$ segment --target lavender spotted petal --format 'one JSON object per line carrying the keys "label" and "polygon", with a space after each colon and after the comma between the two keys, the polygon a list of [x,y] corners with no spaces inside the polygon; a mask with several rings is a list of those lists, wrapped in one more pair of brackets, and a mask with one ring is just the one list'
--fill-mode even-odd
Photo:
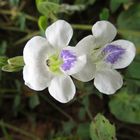
{"label": "lavender spotted petal", "polygon": [[110,44],[111,45],[107,45],[103,50],[103,52],[105,56],[105,61],[110,63],[113,64],[117,62],[125,52],[125,49],[123,48],[121,48],[121,46]]}
{"label": "lavender spotted petal", "polygon": [[63,61],[63,65],[62,63],[61,68],[65,71],[70,70],[73,66],[76,61],[77,61],[77,57],[76,56],[72,51],[68,50],[62,50],[61,55],[60,55]]}

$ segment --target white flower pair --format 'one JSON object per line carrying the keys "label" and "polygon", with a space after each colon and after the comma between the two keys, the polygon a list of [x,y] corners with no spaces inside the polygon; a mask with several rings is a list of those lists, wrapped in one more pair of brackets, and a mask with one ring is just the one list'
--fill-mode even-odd
{"label": "white flower pair", "polygon": [[46,38],[38,36],[33,37],[32,39],[28,41],[24,49],[23,55],[25,63],[23,71],[23,77],[26,85],[32,89],[38,91],[44,90],[47,86],[49,91],[50,95],[60,102],[65,103],[71,100],[74,96],[76,92],[75,85],[69,75],[81,81],[86,82],[91,80],[95,77],[94,83],[95,87],[101,92],[107,94],[113,94],[122,86],[123,82],[121,75],[114,69],[118,69],[123,68],[127,66],[131,63],[134,58],[135,54],[135,48],[134,44],[128,41],[124,40],[118,40],[110,43],[115,37],[117,32],[115,27],[111,23],[107,21],[100,21],[93,25],[92,31],[93,35],[90,35],[81,40],[75,47],[68,46],[73,34],[73,30],[69,23],[63,20],[58,20],[46,29]]}

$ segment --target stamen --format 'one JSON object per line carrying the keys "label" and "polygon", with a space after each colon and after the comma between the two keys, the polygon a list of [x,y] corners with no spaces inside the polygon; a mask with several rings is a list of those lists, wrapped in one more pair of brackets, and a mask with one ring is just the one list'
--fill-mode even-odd
{"label": "stamen", "polygon": [[121,48],[122,47],[117,45],[111,44],[109,45],[108,45],[104,48],[102,52],[104,53],[105,57],[105,61],[110,63],[113,64],[118,61],[125,52],[125,49]]}
{"label": "stamen", "polygon": [[59,60],[59,55],[57,54],[53,54],[55,55],[50,56],[48,60],[47,59],[46,63],[50,70],[51,71],[55,73],[59,73],[60,71],[60,67],[63,62],[60,58]]}
{"label": "stamen", "polygon": [[73,66],[77,59],[76,55],[71,51],[67,50],[62,50],[61,55],[60,55],[63,61],[63,65],[62,63],[61,68],[65,71],[70,70]]}

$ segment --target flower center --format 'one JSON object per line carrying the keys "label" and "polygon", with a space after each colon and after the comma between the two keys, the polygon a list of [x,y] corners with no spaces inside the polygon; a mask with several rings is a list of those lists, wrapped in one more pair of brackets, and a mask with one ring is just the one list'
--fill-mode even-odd
{"label": "flower center", "polygon": [[62,61],[63,59],[63,65],[62,63],[61,68],[65,71],[70,70],[73,66],[76,61],[77,61],[77,57],[76,56],[72,51],[66,50],[62,50],[61,55]]}
{"label": "flower center", "polygon": [[62,72],[60,70],[61,67],[64,71],[70,70],[73,66],[77,60],[77,58],[75,54],[71,51],[67,50],[62,50],[59,56],[59,53],[57,53],[55,54],[50,56],[46,62],[48,67],[50,68],[48,69],[54,73],[58,73]]}
{"label": "flower center", "polygon": [[63,62],[60,58],[59,60],[59,55],[57,54],[53,54],[55,55],[50,56],[48,60],[47,59],[47,64],[50,70],[51,71],[55,73],[61,72],[60,71],[60,66]]}
{"label": "flower center", "polygon": [[104,58],[105,62],[109,62],[109,63],[113,64],[118,61],[125,52],[125,49],[124,49],[117,45],[109,44],[111,45],[107,45],[102,51],[102,53],[106,56]]}

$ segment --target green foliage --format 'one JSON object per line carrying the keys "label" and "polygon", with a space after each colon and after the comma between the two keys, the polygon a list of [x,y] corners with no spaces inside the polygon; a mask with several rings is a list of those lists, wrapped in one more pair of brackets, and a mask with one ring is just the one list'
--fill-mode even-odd
{"label": "green foliage", "polygon": [[23,56],[18,56],[8,59],[8,63],[9,65],[18,66],[22,66],[20,67],[24,66],[24,63]]}
{"label": "green foliage", "polygon": [[20,0],[9,0],[11,5],[13,6],[17,6],[19,4]]}
{"label": "green foliage", "polygon": [[7,42],[6,41],[2,41],[0,44],[0,56],[5,55],[7,47]]}
{"label": "green foliage", "polygon": [[55,140],[79,140],[77,136],[68,136],[66,137],[62,136],[64,137],[59,137],[52,139]]}
{"label": "green foliage", "polygon": [[13,104],[13,111],[15,116],[17,116],[20,109],[21,109],[20,106],[22,103],[21,104],[22,99],[21,92],[22,94],[21,89],[22,87],[20,81],[16,80],[15,79],[15,83],[17,91],[18,92],[14,95]]}
{"label": "green foliage", "polygon": [[[136,61],[133,61],[132,63],[127,69],[125,76],[127,77],[131,77],[131,80],[132,78],[134,82],[138,85],[140,85],[140,62]],[[136,58],[137,60],[137,57]]]}
{"label": "green foliage", "polygon": [[84,120],[86,115],[86,111],[84,107],[82,107],[79,109],[78,116],[80,120]]}
{"label": "green foliage", "polygon": [[90,5],[94,4],[96,0],[75,0],[75,4],[81,4],[86,5]]}
{"label": "green foliage", "polygon": [[52,16],[52,14],[56,14],[59,10],[60,9],[60,5],[52,1],[51,2],[47,0],[41,0],[36,2],[37,4],[38,11],[42,14],[46,16]]}
{"label": "green foliage", "polygon": [[113,13],[116,12],[121,5],[121,4],[126,3],[127,3],[131,0],[110,0],[110,8]]}
{"label": "green foliage", "polygon": [[[122,74],[125,74],[124,79],[124,85],[129,94],[125,92],[117,94],[110,99],[109,105],[111,112],[109,112],[106,108],[108,101],[104,96],[95,89],[92,82],[84,83],[77,81],[76,84],[78,94],[76,96],[74,102],[66,105],[60,104],[53,101],[44,95],[44,98],[39,99],[39,95],[31,91],[22,84],[24,83],[13,79],[13,75],[10,76],[0,71],[0,102],[1,118],[7,119],[9,121],[14,124],[20,125],[17,119],[22,119],[22,114],[25,119],[25,128],[32,122],[34,127],[37,127],[37,133],[42,136],[43,134],[47,135],[47,140],[89,140],[91,135],[92,140],[115,140],[115,128],[105,117],[100,114],[97,115],[89,127],[89,118],[92,119],[92,114],[98,113],[100,109],[111,117],[112,113],[118,119],[124,122],[140,124],[140,107],[140,98],[139,94],[140,80],[140,76],[139,72],[140,66],[140,60],[137,56],[135,60],[127,69],[122,70]],[[1,27],[2,31],[0,45],[0,67],[5,71],[10,72],[14,72],[22,70],[24,65],[23,57],[19,56],[9,59],[4,55],[10,56],[14,56],[20,52],[16,51],[21,49],[15,47],[23,47],[27,40],[40,33],[36,30],[37,23],[40,30],[44,32],[49,25],[58,19],[63,19],[73,24],[74,29],[76,29],[73,39],[71,42],[74,45],[87,34],[91,33],[91,28],[93,23],[99,20],[106,20],[110,19],[119,28],[118,33],[123,36],[118,36],[118,38],[124,38],[135,42],[137,48],[137,52],[140,52],[140,5],[138,1],[132,0],[109,0],[111,1],[101,3],[95,0],[76,0],[72,1],[48,0],[36,0],[36,6],[40,13],[40,15],[34,10],[35,8],[31,0],[27,1],[21,0],[11,0],[7,1],[3,0],[0,3]],[[3,133],[2,139],[12,140],[11,136],[17,136],[13,132],[15,130],[8,127],[0,129]],[[37,139],[36,137],[30,138],[30,133],[21,131],[21,135],[18,133],[20,139],[26,139],[22,135],[27,137],[27,139]],[[22,71],[16,77],[22,80]],[[122,134],[118,130],[118,139],[123,139],[119,137]],[[90,112],[90,107],[94,107],[94,111]],[[126,129],[127,134],[125,139],[129,138],[129,134]],[[19,46],[17,42],[24,43],[20,46]],[[45,98],[49,99],[42,102]],[[41,123],[43,117],[43,126]],[[36,22],[39,15],[38,23]],[[19,130],[19,126],[15,129]],[[7,109],[12,108],[12,111]],[[47,131],[44,125],[47,126]],[[33,109],[38,106],[36,110]],[[95,101],[92,101],[93,97]],[[30,120],[29,124],[27,120]],[[135,128],[132,128],[134,132]],[[45,107],[40,109],[40,107]],[[115,121],[116,125],[117,121]],[[11,135],[10,137],[9,131]]]}
{"label": "green foliage", "polygon": [[99,17],[100,15],[100,20],[108,20],[109,16],[109,9],[105,8],[104,8],[100,14]]}
{"label": "green foliage", "polygon": [[39,96],[35,93],[34,95],[30,96],[29,101],[29,105],[31,109],[32,109],[39,105],[40,103]]}
{"label": "green foliage", "polygon": [[116,140],[115,131],[115,126],[111,124],[108,120],[109,119],[106,119],[103,115],[99,114],[98,113],[92,122],[90,126],[90,135],[92,140]]}
{"label": "green foliage", "polygon": [[10,65],[8,63],[6,66],[5,64],[2,68],[2,71],[9,72],[17,72],[23,69],[22,68],[22,67]]}
{"label": "green foliage", "polygon": [[17,18],[17,25],[19,25],[19,29],[23,31],[25,29],[26,25],[26,18],[24,13],[21,13]]}
{"label": "green foliage", "polygon": [[84,140],[89,139],[89,123],[83,123],[79,124],[77,131],[77,135],[82,139]]}
{"label": "green foliage", "polygon": [[69,122],[63,122],[63,126],[64,134],[69,135],[70,135],[75,126],[75,123],[71,121],[67,121]]}
{"label": "green foliage", "polygon": [[[1,126],[1,129],[4,135],[6,140],[14,140],[10,134],[8,132],[6,128],[2,125]],[[1,121],[1,125],[2,124],[3,124],[3,121]]]}
{"label": "green foliage", "polygon": [[69,15],[75,13],[73,12],[85,10],[86,6],[81,4],[73,5],[65,4],[61,4],[60,7],[60,11],[59,12],[65,13]]}
{"label": "green foliage", "polygon": [[109,103],[110,110],[112,114],[114,114],[116,118],[122,121],[132,123],[140,124],[140,95],[136,94],[127,94],[126,91],[123,91],[119,93],[114,96]]}
{"label": "green foliage", "polygon": [[[2,68],[3,71],[5,71],[5,72],[17,72],[23,69],[23,66],[24,66],[23,56],[18,56],[8,59],[8,60],[5,58],[5,61],[7,60],[7,62],[3,63]],[[7,63],[8,62],[8,64]]]}
{"label": "green foliage", "polygon": [[46,29],[48,24],[47,21],[47,17],[45,16],[40,16],[38,21],[38,25],[41,31],[45,32]]}
{"label": "green foliage", "polygon": [[6,66],[7,62],[8,58],[5,56],[0,56],[0,68],[2,68],[5,64]]}
{"label": "green foliage", "polygon": [[139,47],[140,49],[140,38],[139,40],[140,36],[140,4],[135,4],[132,6],[127,10],[122,12],[119,16],[117,22],[119,29],[122,30],[121,33],[125,38],[135,43],[136,47]]}

